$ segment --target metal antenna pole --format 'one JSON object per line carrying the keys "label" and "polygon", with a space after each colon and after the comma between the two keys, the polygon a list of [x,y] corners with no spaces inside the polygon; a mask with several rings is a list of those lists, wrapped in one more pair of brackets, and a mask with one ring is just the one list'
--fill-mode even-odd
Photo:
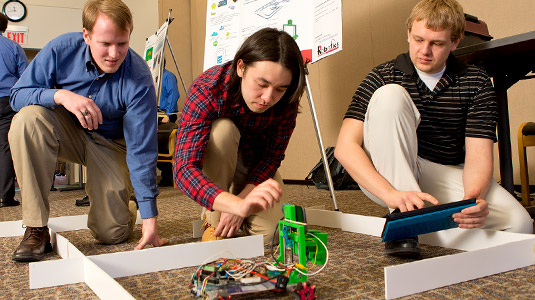
{"label": "metal antenna pole", "polygon": [[187,93],[187,88],[186,90],[185,84],[182,77],[177,63],[170,43],[168,38],[166,36],[167,45],[168,43],[169,49],[170,51],[175,65],[180,79],[184,89],[185,93]]}
{"label": "metal antenna pole", "polygon": [[[184,89],[185,93],[187,93],[186,87],[182,77],[176,60],[173,52],[172,47],[168,38],[168,33],[166,36],[166,41],[170,51],[176,68],[180,79]],[[171,18],[171,13],[172,9],[169,9],[168,22],[170,25],[173,20],[174,22],[174,18]]]}
{"label": "metal antenna pole", "polygon": [[328,162],[324,148],[320,130],[318,122],[313,99],[308,78],[308,69],[305,64],[305,70],[306,90],[308,98],[313,121],[319,145],[322,157],[323,164],[328,183],[329,189],[334,206],[335,211],[339,211],[337,204],[330,170]]}

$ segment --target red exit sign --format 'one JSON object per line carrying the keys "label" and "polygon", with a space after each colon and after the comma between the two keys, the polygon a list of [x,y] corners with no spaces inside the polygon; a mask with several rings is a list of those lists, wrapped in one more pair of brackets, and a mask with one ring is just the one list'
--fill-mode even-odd
{"label": "red exit sign", "polygon": [[4,36],[16,42],[21,45],[26,45],[28,42],[28,31],[27,27],[23,26],[12,26],[10,25],[4,33]]}
{"label": "red exit sign", "polygon": [[6,37],[22,45],[26,44],[26,32],[6,32]]}

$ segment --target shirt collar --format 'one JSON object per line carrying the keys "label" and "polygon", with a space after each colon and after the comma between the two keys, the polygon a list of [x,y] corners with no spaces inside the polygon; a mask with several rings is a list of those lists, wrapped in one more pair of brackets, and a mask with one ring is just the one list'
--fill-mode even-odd
{"label": "shirt collar", "polygon": [[[465,63],[457,59],[454,55],[450,53],[446,62],[446,67],[445,74],[448,74],[452,76],[459,75],[467,72],[468,68]],[[413,64],[411,60],[408,52],[399,55],[395,60],[395,68],[408,75],[412,76],[416,72]]]}
{"label": "shirt collar", "polygon": [[84,43],[85,50],[84,53],[84,61],[86,66],[86,70],[89,71],[94,70],[98,70],[93,62],[89,46],[88,45]]}

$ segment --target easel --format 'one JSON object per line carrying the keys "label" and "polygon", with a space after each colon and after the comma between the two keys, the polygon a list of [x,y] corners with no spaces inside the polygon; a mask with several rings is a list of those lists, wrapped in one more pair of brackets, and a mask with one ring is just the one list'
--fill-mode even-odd
{"label": "easel", "polygon": [[[167,44],[171,53],[172,58],[178,73],[181,82],[184,90],[187,94],[187,90],[180,71],[170,42],[169,43],[168,34],[168,27],[167,29],[165,33],[165,42],[163,46],[162,52],[162,56],[164,55],[165,51],[165,44]],[[159,75],[158,86],[156,87],[157,91],[157,99],[158,107],[159,107],[161,92],[161,81],[163,73],[163,68],[164,70],[163,64],[160,64],[159,69]],[[168,17],[166,21],[168,25],[169,26],[174,19],[175,18],[171,18],[171,15],[172,9],[169,9]]]}
{"label": "easel", "polygon": [[317,118],[315,107],[310,88],[310,84],[308,78],[308,74],[309,74],[307,66],[308,62],[305,65],[305,71],[306,89],[307,97],[309,101],[310,110],[312,115],[312,119],[314,124],[317,138],[320,149],[322,162],[323,162],[324,169],[327,179],[329,189],[331,197],[333,201],[334,209],[335,211],[339,211],[337,204],[336,199],[334,192],[334,187],[329,166],[325,151]]}

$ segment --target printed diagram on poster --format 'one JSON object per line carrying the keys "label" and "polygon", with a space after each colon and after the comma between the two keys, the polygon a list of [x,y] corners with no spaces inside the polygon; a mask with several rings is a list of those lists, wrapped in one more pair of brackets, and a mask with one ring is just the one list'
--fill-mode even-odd
{"label": "printed diagram on poster", "polygon": [[244,40],[253,33],[265,27],[270,27],[286,31],[296,40],[306,62],[311,63],[342,50],[342,35],[341,0],[211,0],[207,0],[207,9],[206,35],[205,44],[204,70],[216,65],[232,60],[235,53]]}
{"label": "printed diagram on poster", "polygon": [[152,75],[154,85],[159,99],[159,90],[160,82],[163,66],[163,59],[164,51],[169,23],[170,22],[166,21],[155,34],[151,36],[146,39],[144,58],[148,65]]}

